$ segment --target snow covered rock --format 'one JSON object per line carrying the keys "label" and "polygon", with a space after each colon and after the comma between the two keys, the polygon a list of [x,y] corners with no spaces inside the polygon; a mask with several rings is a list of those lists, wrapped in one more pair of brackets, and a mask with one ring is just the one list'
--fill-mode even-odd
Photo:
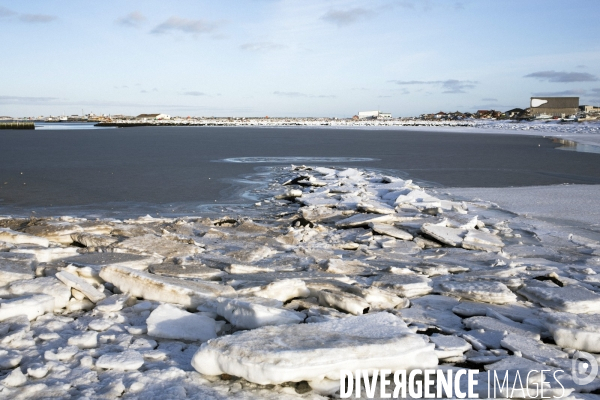
{"label": "snow covered rock", "polygon": [[162,304],[151,313],[146,321],[149,336],[170,339],[179,339],[197,341],[205,341],[217,337],[215,320],[205,316],[191,313],[169,304]]}
{"label": "snow covered rock", "polygon": [[56,274],[56,278],[57,278],[69,287],[77,290],[84,294],[88,299],[94,303],[96,303],[107,296],[102,292],[97,289],[85,280],[66,271],[61,271]]}
{"label": "snow covered rock", "polygon": [[0,228],[0,241],[16,244],[31,244],[38,245],[44,247],[49,247],[49,241],[48,239],[24,233],[14,231],[10,229],[6,228]]}
{"label": "snow covered rock", "polygon": [[259,327],[268,326],[294,324],[298,324],[304,321],[306,315],[281,308],[281,303],[277,302],[279,307],[273,306],[272,302],[261,302],[256,299],[253,301],[247,298],[233,299],[223,298],[219,298],[204,305],[199,309],[214,312],[229,321],[234,327],[242,329],[254,329]]}
{"label": "snow covered rock", "polygon": [[503,284],[499,282],[487,281],[459,282],[461,281],[448,281],[439,283],[439,291],[441,294],[453,296],[475,301],[498,304],[515,303],[518,297]]}
{"label": "snow covered rock", "polygon": [[132,350],[128,350],[120,353],[111,353],[100,356],[96,362],[96,367],[105,369],[126,370],[138,370],[144,363],[144,357],[139,352]]}
{"label": "snow covered rock", "polygon": [[38,295],[25,296],[7,300],[3,300],[0,304],[0,321],[19,315],[26,315],[30,321],[48,312],[52,312],[55,307],[55,302],[54,297],[46,294],[36,294]]}
{"label": "snow covered rock", "polygon": [[434,345],[428,343],[421,337],[412,333],[399,317],[386,313],[376,313],[320,323],[273,327],[266,327],[216,339],[202,345],[192,359],[192,366],[199,372],[206,375],[219,375],[225,373],[259,384],[278,384],[286,382],[313,381],[321,381],[325,378],[340,381],[340,370],[371,369],[411,370],[417,368],[433,368],[439,362],[434,352]]}
{"label": "snow covered rock", "polygon": [[235,291],[231,286],[223,285],[212,282],[190,281],[150,274],[143,271],[139,271],[124,267],[114,265],[110,265],[103,268],[100,273],[100,277],[106,281],[111,283],[117,287],[123,292],[139,298],[150,300],[179,304],[191,308],[195,308],[206,301],[207,299],[219,297],[236,297]]}

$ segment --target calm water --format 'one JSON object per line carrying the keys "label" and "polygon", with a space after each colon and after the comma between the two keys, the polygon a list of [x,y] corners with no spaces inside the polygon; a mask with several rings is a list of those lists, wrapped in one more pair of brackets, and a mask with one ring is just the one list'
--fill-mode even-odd
{"label": "calm water", "polygon": [[600,154],[581,153],[553,150],[559,145],[546,139],[528,136],[463,134],[454,132],[394,131],[292,128],[162,127],[141,127],[121,129],[6,131],[0,132],[0,214],[29,214],[32,210],[39,214],[77,214],[76,210],[117,211],[128,210],[135,213],[162,207],[186,212],[199,204],[247,201],[234,188],[241,185],[237,179],[251,174],[261,167],[272,165],[307,164],[350,166],[365,168],[384,169],[431,185],[465,187],[492,187],[542,185],[569,183],[600,184]]}

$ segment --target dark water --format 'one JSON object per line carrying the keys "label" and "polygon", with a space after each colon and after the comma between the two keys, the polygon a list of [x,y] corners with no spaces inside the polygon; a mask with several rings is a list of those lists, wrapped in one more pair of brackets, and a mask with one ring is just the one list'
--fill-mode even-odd
{"label": "dark water", "polygon": [[[548,139],[524,136],[415,131],[316,129],[299,128],[155,127],[104,130],[85,130],[5,131],[0,134],[0,214],[27,214],[32,211],[43,214],[67,213],[81,206],[89,210],[116,210],[129,209],[141,212],[153,205],[185,204],[190,205],[239,201],[239,194],[232,191],[233,179],[253,173],[258,166],[298,163],[286,157],[347,157],[376,159],[372,161],[349,160],[335,164],[326,160],[304,164],[339,165],[392,170],[400,175],[433,185],[464,187],[493,187],[543,185],[569,183],[600,184],[600,154],[556,151],[557,144]],[[284,157],[277,163],[213,162],[217,160],[244,157]]]}

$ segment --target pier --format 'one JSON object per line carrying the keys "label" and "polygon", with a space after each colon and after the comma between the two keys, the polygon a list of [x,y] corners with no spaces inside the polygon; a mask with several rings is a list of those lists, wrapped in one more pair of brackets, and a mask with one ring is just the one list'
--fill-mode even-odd
{"label": "pier", "polygon": [[23,130],[34,130],[35,126],[33,122],[0,122],[0,129]]}

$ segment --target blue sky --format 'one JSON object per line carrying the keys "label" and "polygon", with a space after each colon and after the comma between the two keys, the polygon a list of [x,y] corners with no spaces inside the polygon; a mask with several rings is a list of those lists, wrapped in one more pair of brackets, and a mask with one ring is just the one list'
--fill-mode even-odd
{"label": "blue sky", "polygon": [[600,0],[582,0],[575,2],[548,0],[474,0],[456,1],[422,0],[343,1],[329,0],[228,0],[220,1],[180,0],[176,1],[128,0],[93,2],[65,0],[0,1],[0,40],[3,46],[0,67],[0,115],[25,116],[95,113],[128,114],[159,112],[184,116],[316,116],[349,117],[361,110],[382,110],[397,116],[412,116],[427,112],[525,107],[532,95],[580,96],[580,104],[600,104]]}

